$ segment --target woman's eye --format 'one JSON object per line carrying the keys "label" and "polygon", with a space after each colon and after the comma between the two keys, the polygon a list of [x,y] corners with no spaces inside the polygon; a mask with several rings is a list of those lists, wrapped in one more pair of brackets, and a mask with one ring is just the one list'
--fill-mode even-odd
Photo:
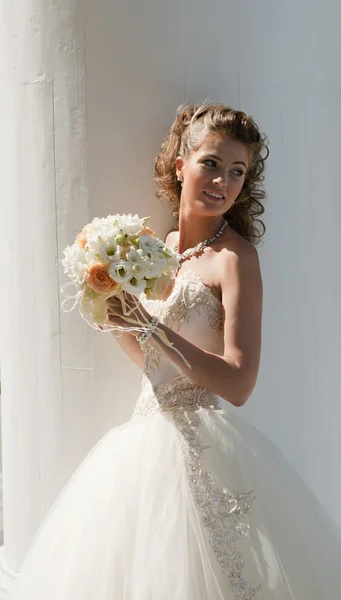
{"label": "woman's eye", "polygon": [[209,159],[208,159],[204,161],[203,160],[204,164],[210,163],[212,164],[207,166],[210,166],[216,167],[217,164],[216,161]]}
{"label": "woman's eye", "polygon": [[242,177],[244,175],[244,171],[239,169],[236,169],[232,172],[237,173],[238,177]]}

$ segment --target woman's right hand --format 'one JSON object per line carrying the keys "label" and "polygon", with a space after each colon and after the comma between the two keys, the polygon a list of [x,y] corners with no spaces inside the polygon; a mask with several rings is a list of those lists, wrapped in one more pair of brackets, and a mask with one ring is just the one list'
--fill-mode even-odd
{"label": "woman's right hand", "polygon": [[[144,369],[144,356],[140,346],[136,339],[139,332],[129,331],[122,331],[120,335],[112,331],[116,341],[121,348],[130,359],[137,364],[140,368]],[[106,300],[107,314],[107,320],[109,325],[117,325],[125,327],[129,326],[129,323],[119,316],[124,314],[121,299],[117,296],[111,296]]]}
{"label": "woman's right hand", "polygon": [[[132,327],[132,322],[124,318],[124,312],[120,296],[111,296],[106,300],[107,312],[107,322],[112,325],[117,325],[128,329]],[[134,321],[139,320],[146,324],[150,323],[151,316],[142,305],[137,297],[129,293],[125,292],[124,295],[125,308],[134,312],[130,312],[129,319]],[[126,331],[136,336],[141,332],[138,330],[136,331]]]}
{"label": "woman's right hand", "polygon": [[116,326],[125,327],[130,326],[127,322],[123,317],[124,314],[122,304],[120,297],[116,296],[110,296],[106,301],[106,316],[108,324]]}

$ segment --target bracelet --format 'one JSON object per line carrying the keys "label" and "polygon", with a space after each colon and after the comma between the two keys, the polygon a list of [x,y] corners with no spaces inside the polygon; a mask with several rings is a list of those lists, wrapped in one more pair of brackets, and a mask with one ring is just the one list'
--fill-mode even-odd
{"label": "bracelet", "polygon": [[144,344],[155,331],[160,321],[158,318],[153,316],[148,327],[148,329],[140,333],[136,338],[136,339],[140,344]]}

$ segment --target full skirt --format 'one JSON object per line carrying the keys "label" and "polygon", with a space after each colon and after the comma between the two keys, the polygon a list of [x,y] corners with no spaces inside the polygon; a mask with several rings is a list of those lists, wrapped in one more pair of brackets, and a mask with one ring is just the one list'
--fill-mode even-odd
{"label": "full skirt", "polygon": [[216,410],[201,407],[196,410],[168,410],[134,418],[123,426],[110,429],[92,449],[66,484],[35,535],[9,600],[336,600],[341,598],[341,534],[328,513],[274,445],[241,417],[227,408]]}

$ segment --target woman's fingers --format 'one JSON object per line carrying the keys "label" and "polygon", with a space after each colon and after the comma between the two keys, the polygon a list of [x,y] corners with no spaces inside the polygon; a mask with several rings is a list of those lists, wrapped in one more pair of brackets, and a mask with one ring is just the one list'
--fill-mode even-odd
{"label": "woman's fingers", "polygon": [[117,306],[121,306],[121,301],[119,297],[115,296],[112,296],[108,298],[107,297],[106,302],[107,306],[113,308]]}
{"label": "woman's fingers", "polygon": [[108,321],[113,324],[120,325],[121,325],[125,322],[119,316],[111,314],[107,314],[107,321]]}
{"label": "woman's fingers", "polygon": [[122,326],[126,328],[132,327],[133,323],[129,322],[127,319],[135,321],[139,321],[146,324],[150,319],[150,315],[144,308],[137,297],[124,291],[123,298],[116,296],[112,296],[106,299],[106,314],[108,322],[113,324]]}
{"label": "woman's fingers", "polygon": [[123,314],[122,307],[118,307],[108,306],[106,311],[107,317],[114,317],[121,318],[121,317]]}
{"label": "woman's fingers", "polygon": [[136,305],[137,302],[138,304],[138,298],[135,296],[127,292],[125,294],[125,298],[127,302],[131,305]]}
{"label": "woman's fingers", "polygon": [[[125,292],[123,298],[123,302],[127,310],[135,309],[139,303],[139,301],[136,297],[129,293]],[[106,305],[111,308],[114,309],[122,309],[122,300],[120,297],[116,296],[112,296],[107,299],[106,300]]]}

